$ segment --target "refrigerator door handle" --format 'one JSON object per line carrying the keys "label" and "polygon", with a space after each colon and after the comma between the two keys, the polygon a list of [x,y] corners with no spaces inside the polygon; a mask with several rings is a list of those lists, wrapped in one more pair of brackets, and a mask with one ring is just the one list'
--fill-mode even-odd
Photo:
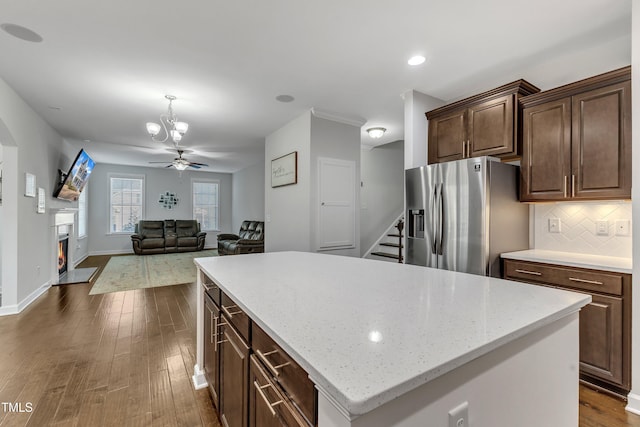
{"label": "refrigerator door handle", "polygon": [[438,214],[439,222],[439,236],[438,251],[438,255],[443,255],[443,242],[445,211],[444,213],[443,190],[443,183],[440,184],[439,199],[439,210]]}
{"label": "refrigerator door handle", "polygon": [[432,194],[433,198],[433,203],[431,206],[431,225],[432,235],[431,250],[433,254],[437,254],[437,235],[436,231],[438,222],[437,221],[437,216],[436,214],[437,210],[438,196],[437,185],[436,185]]}

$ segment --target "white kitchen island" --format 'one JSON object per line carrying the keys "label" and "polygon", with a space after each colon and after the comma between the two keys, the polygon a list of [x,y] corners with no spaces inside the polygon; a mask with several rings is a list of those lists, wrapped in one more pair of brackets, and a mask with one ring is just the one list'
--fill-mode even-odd
{"label": "white kitchen island", "polygon": [[[195,259],[200,287],[204,273],[306,371],[318,390],[318,427],[449,426],[449,411],[466,402],[469,427],[549,426],[568,427],[578,425],[578,311],[592,298],[587,295],[496,279],[414,266],[340,256],[295,252],[272,253]],[[197,362],[193,378],[196,388],[207,386],[203,374],[203,292],[198,292]]]}

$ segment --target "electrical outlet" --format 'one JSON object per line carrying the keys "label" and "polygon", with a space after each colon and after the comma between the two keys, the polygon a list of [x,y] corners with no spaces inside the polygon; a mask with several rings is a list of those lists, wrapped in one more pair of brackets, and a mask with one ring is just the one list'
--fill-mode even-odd
{"label": "electrical outlet", "polygon": [[452,409],[448,412],[449,420],[448,427],[469,427],[468,412],[468,402],[465,401],[458,406]]}
{"label": "electrical outlet", "polygon": [[609,235],[609,227],[608,220],[597,220],[596,223],[596,234],[605,236]]}
{"label": "electrical outlet", "polygon": [[618,236],[629,236],[630,234],[630,221],[627,219],[619,219],[615,221],[615,234]]}
{"label": "electrical outlet", "polygon": [[550,233],[560,233],[561,231],[561,223],[560,218],[549,218],[548,222],[549,230]]}

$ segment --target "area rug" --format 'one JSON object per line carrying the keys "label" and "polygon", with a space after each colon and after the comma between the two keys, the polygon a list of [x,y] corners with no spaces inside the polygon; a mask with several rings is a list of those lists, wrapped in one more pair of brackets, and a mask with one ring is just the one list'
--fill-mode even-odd
{"label": "area rug", "polygon": [[196,269],[193,259],[204,257],[217,256],[217,250],[203,250],[205,251],[164,254],[117,256],[111,257],[107,264],[95,282],[89,294],[92,295],[136,289],[191,283],[196,281]]}

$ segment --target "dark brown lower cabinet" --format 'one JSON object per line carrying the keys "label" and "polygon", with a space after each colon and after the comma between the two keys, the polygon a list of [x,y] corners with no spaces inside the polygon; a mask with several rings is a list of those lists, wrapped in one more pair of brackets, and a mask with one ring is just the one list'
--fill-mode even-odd
{"label": "dark brown lower cabinet", "polygon": [[224,427],[246,427],[247,423],[248,407],[249,352],[249,346],[235,330],[224,314],[221,318],[220,331],[220,396],[219,415]]}
{"label": "dark brown lower cabinet", "polygon": [[506,259],[504,263],[504,278],[590,294],[593,302],[582,308],[579,315],[580,361],[580,376],[582,380],[625,396],[631,389],[631,275],[612,272]]}
{"label": "dark brown lower cabinet", "polygon": [[219,408],[219,363],[218,338],[218,326],[220,315],[220,310],[209,296],[205,292],[204,299],[204,372],[209,388],[214,405]]}
{"label": "dark brown lower cabinet", "polygon": [[623,333],[622,298],[602,295],[592,294],[592,302],[581,310],[580,315],[580,366],[583,373],[609,381],[615,384],[622,384],[624,380],[623,372],[622,339]]}
{"label": "dark brown lower cabinet", "polygon": [[252,355],[250,364],[249,419],[249,427],[308,427],[308,424],[300,416],[298,412],[294,409],[292,401],[282,392],[277,384],[271,380],[271,376],[267,374],[261,363],[257,359],[255,355]]}

